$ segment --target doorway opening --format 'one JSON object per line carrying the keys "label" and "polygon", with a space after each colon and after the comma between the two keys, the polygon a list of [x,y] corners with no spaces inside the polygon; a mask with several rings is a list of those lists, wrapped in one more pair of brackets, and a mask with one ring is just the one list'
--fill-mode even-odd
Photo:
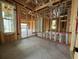
{"label": "doorway opening", "polygon": [[21,23],[21,38],[26,38],[28,35],[28,27],[26,23]]}

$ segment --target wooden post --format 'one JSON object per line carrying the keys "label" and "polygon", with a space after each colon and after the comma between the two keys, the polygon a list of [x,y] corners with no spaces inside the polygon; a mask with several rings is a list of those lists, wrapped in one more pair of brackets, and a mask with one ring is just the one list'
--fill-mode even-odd
{"label": "wooden post", "polygon": [[70,31],[72,32],[71,39],[71,43],[70,50],[73,51],[74,45],[75,41],[74,43],[75,39],[75,34],[76,22],[77,12],[78,0],[72,0],[72,4],[71,11],[71,18]]}

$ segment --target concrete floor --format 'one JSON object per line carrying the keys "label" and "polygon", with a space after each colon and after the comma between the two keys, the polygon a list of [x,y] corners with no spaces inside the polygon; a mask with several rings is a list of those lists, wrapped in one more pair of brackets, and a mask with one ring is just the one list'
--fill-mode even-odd
{"label": "concrete floor", "polygon": [[4,45],[0,46],[0,59],[71,59],[70,56],[68,47],[64,45],[59,44],[52,42],[50,42],[50,41],[35,37],[31,37],[31,38],[20,40],[16,42]]}

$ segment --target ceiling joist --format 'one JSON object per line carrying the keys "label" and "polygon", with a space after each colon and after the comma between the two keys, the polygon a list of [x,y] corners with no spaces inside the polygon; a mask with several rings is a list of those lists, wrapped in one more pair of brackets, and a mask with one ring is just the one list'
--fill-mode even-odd
{"label": "ceiling joist", "polygon": [[[19,4],[24,7],[24,5],[19,2],[18,2],[14,0],[13,1],[18,4]],[[30,10],[31,11],[33,10],[25,6],[25,8]]]}
{"label": "ceiling joist", "polygon": [[60,1],[61,0],[53,0],[55,1],[50,0],[49,2],[43,5],[38,7],[38,8],[35,9],[35,11],[37,11],[46,7],[49,6],[49,5]]}

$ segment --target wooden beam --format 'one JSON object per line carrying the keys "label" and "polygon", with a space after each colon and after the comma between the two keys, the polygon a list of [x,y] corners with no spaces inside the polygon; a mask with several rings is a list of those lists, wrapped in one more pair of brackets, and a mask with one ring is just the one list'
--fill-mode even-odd
{"label": "wooden beam", "polygon": [[[14,2],[24,7],[24,5],[14,0],[13,0]],[[31,11],[33,10],[25,6],[25,8],[31,10]]]}
{"label": "wooden beam", "polygon": [[[4,1],[11,3],[12,5],[14,1],[15,3],[20,5],[24,7],[24,5],[23,4],[18,2],[14,0],[8,1],[10,0],[6,0]],[[25,6],[26,9],[33,11],[33,10]]]}
{"label": "wooden beam", "polygon": [[35,9],[35,11],[37,11],[46,7],[50,5],[51,4],[53,4],[60,1],[61,0],[57,0],[53,1],[50,1],[47,3]]}

